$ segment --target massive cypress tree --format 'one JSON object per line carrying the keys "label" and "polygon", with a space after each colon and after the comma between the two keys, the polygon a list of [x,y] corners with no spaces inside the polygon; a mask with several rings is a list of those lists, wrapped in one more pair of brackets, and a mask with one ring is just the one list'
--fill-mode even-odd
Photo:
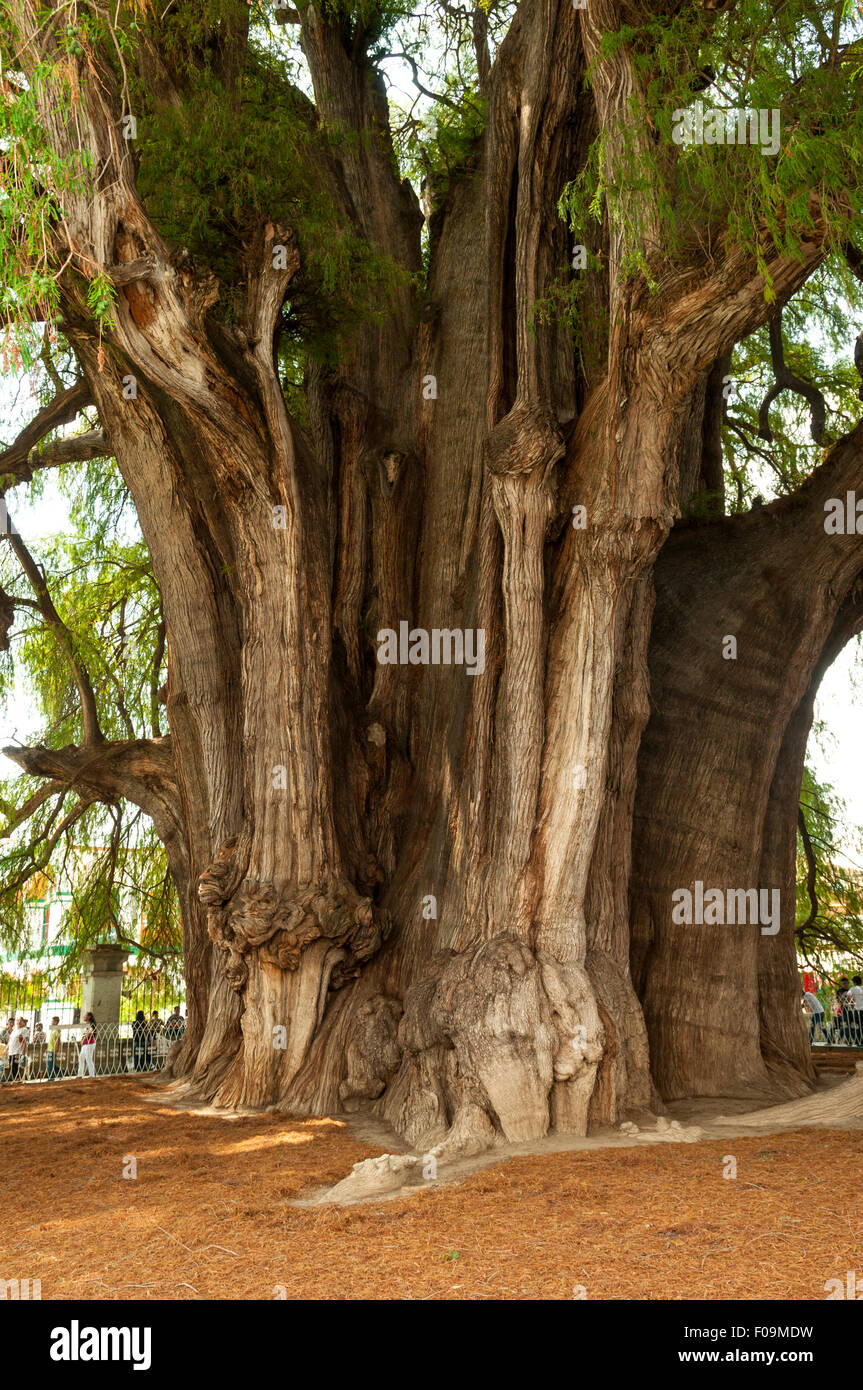
{"label": "massive cypress tree", "polygon": [[[66,622],[23,539],[9,541],[76,696],[72,713],[36,748],[7,750],[31,778],[17,821],[62,799],[141,808],[162,844],[181,908],[190,1026],[170,1068],[180,1085],[223,1106],[272,1104],[309,1114],[370,1104],[414,1144],[452,1152],[605,1122],[665,1096],[802,1094],[811,1082],[794,956],[794,873],[798,796],[814,694],[825,666],[863,622],[863,544],[825,526],[825,506],[860,483],[861,434],[846,369],[831,393],[805,375],[782,313],[827,334],[861,264],[860,17],[828,2],[633,5],[604,0],[429,5],[321,0],[282,8],[224,0],[59,5],[9,0],[2,22],[7,349],[18,362],[38,338],[57,390],[0,462],[7,487],[57,463],[119,472],[133,502],[158,598],[135,714],[120,677],[94,681],[81,625]],[[675,894],[703,889],[780,891],[777,925],[675,922]],[[751,508],[739,451],[726,498],[729,432],[780,472],[777,500]],[[815,443],[786,467],[767,446],[789,421],[788,401],[805,404]],[[747,420],[729,410],[734,361],[771,373],[762,406]],[[419,106],[387,87],[407,71]],[[9,580],[8,625],[25,590]],[[57,434],[83,411],[85,431]]]}

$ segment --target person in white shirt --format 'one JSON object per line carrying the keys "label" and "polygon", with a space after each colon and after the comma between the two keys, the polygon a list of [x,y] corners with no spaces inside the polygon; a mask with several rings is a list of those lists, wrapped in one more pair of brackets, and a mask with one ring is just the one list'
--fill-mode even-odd
{"label": "person in white shirt", "polygon": [[848,999],[854,1009],[859,1010],[863,1010],[863,980],[860,975],[855,975],[851,986],[848,991]]}
{"label": "person in white shirt", "polygon": [[26,1048],[28,1036],[27,1019],[19,1016],[16,1028],[10,1034],[7,1054],[10,1064],[10,1080],[14,1081],[18,1076],[26,1056]]}
{"label": "person in white shirt", "polygon": [[823,1036],[825,1036],[824,1023],[825,1011],[817,997],[813,992],[804,990],[803,995],[803,1000],[806,1011],[810,1016],[810,1047],[813,1043],[816,1029],[820,1027]]}
{"label": "person in white shirt", "polygon": [[846,1008],[850,1010],[850,1031],[852,1043],[857,1046],[863,1045],[863,977],[855,975],[846,997]]}

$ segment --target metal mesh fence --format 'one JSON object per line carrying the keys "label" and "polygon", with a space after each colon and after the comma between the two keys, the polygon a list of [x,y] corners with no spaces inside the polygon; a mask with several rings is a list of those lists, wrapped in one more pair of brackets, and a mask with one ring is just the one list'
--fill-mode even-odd
{"label": "metal mesh fence", "polygon": [[824,1046],[863,1049],[863,1010],[844,1010],[838,1014],[807,1014],[810,1042],[813,1047]]}
{"label": "metal mesh fence", "polygon": [[[132,982],[122,990],[119,1022],[97,1021],[95,1044],[84,1043],[80,980],[59,984],[36,972],[26,975],[0,974],[0,1084],[89,1076],[115,1075],[160,1070],[172,1045],[182,1037],[186,1024],[172,1015],[182,1008],[182,994],[167,977]],[[23,1018],[23,1032],[18,1025]]]}
{"label": "metal mesh fence", "polygon": [[97,1025],[95,1043],[83,1042],[86,1031],[83,1025],[63,1025],[34,1036],[32,1029],[21,1050],[19,1040],[0,1044],[0,1083],[58,1080],[69,1077],[119,1075],[161,1070],[171,1046],[182,1037],[184,1029],[181,1025],[162,1026],[161,1031],[151,1026],[134,1024]]}

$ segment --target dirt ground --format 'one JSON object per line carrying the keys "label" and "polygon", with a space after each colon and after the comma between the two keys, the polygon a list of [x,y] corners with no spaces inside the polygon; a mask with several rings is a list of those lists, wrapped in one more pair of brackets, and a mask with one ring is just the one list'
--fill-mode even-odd
{"label": "dirt ground", "polygon": [[[175,1109],[159,1088],[132,1078],[0,1088],[0,1278],[41,1279],[43,1299],[571,1299],[825,1299],[824,1281],[863,1269],[863,1130],[805,1129],[768,1136],[519,1156],[483,1168],[450,1185],[430,1183],[389,1200],[348,1207],[297,1207],[295,1198],[345,1177],[355,1162],[382,1153],[381,1145],[361,1142],[339,1119],[297,1120],[278,1114],[231,1117]],[[722,1178],[728,1154],[736,1158],[737,1178]]]}

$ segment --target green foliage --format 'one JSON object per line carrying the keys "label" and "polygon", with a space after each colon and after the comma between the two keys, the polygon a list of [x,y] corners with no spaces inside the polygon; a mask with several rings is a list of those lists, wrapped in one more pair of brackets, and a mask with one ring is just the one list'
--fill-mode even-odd
{"label": "green foliage", "polygon": [[[863,147],[863,104],[859,85],[860,15],[852,11],[840,27],[835,7],[794,0],[779,9],[763,0],[745,0],[725,14],[695,5],[602,35],[599,58],[607,60],[626,47],[640,81],[626,124],[598,135],[589,169],[564,190],[562,204],[578,241],[579,230],[602,205],[623,242],[623,269],[653,283],[655,270],[672,254],[686,254],[695,228],[726,226],[726,242],[755,254],[768,300],[774,295],[767,264],[767,246],[787,256],[797,254],[804,234],[823,218],[834,237],[859,235],[863,222],[859,172]],[[698,99],[709,108],[780,110],[781,146],[772,157],[754,145],[674,144],[674,123]],[[714,76],[700,93],[693,90],[693,75],[710,69]]]}
{"label": "green foliage", "polygon": [[[400,21],[407,19],[413,13],[413,5],[407,0],[320,0],[321,13],[325,16],[335,18],[350,26],[351,35],[358,29],[369,31],[377,38],[387,33]],[[297,7],[302,11],[306,7],[302,3]]]}
{"label": "green foliage", "polygon": [[[151,826],[139,812],[93,805],[86,808],[78,794],[68,792],[41,805],[0,856],[0,944],[5,950],[27,954],[39,969],[38,962],[50,953],[50,941],[34,949],[31,939],[30,905],[37,899],[72,892],[63,923],[64,954],[50,976],[53,983],[69,985],[80,971],[83,952],[94,945],[119,942],[132,948],[141,943],[142,969],[178,971],[181,948],[179,909],[162,847]],[[43,781],[25,777],[0,783],[0,810],[10,818]],[[68,833],[61,830],[68,821]]]}
{"label": "green foliage", "polygon": [[[414,9],[409,18],[399,22],[391,39],[394,49],[404,54],[404,62],[415,65],[416,74],[426,93],[424,104],[414,101],[405,111],[399,108],[395,91],[390,96],[392,130],[402,172],[413,182],[418,192],[425,182],[433,207],[440,208],[455,181],[470,173],[487,118],[487,104],[480,87],[470,10],[465,7],[433,5]],[[494,55],[510,24],[517,5],[506,0],[486,0],[480,7],[485,13],[489,54]]]}
{"label": "green foliage", "polygon": [[115,326],[115,320],[116,290],[107,276],[101,272],[97,272],[89,281],[86,291],[86,304],[94,319],[106,330],[112,330]]}
{"label": "green foliage", "polygon": [[827,437],[819,444],[811,437],[809,405],[803,397],[785,390],[770,407],[771,442],[759,435],[759,407],[774,379],[766,326],[736,345],[729,374],[731,379],[723,437],[729,511],[747,511],[756,492],[767,498],[790,494],[809,476],[834,441],[854,428],[863,413],[859,395],[860,378],[853,364],[853,345],[863,307],[863,287],[847,270],[843,257],[833,256],[814,274],[783,310],[782,324],[785,362],[799,378],[815,385],[824,395],[827,412]]}
{"label": "green foliage", "polygon": [[477,143],[485,127],[486,115],[486,101],[477,92],[457,107],[437,106],[416,136],[417,167],[421,168],[432,186],[434,195],[440,198],[445,197],[453,180],[465,170],[476,152]]}
{"label": "green foliage", "polygon": [[[32,366],[43,321],[55,320],[59,305],[58,276],[71,256],[68,247],[64,256],[58,250],[61,209],[66,198],[82,195],[93,183],[90,156],[83,146],[67,158],[60,158],[49,141],[40,112],[40,102],[47,102],[55,119],[70,123],[81,120],[76,62],[105,27],[85,12],[76,23],[58,34],[59,52],[70,57],[40,61],[25,77],[19,68],[13,27],[8,17],[0,15],[0,70],[3,74],[3,99],[0,103],[0,322],[6,326],[4,354],[16,365]],[[102,329],[113,327],[114,291],[104,276],[79,257],[78,269],[89,281],[83,297],[87,307]]]}
{"label": "green foliage", "polygon": [[863,870],[848,863],[839,843],[845,817],[844,805],[830,786],[818,782],[808,766],[804,771],[800,804],[817,867],[815,882],[817,912],[813,915],[807,882],[809,867],[802,836],[798,830],[796,936],[799,955],[806,964],[822,973],[835,974],[838,962],[858,972],[863,961]]}
{"label": "green foliage", "polygon": [[405,279],[395,264],[374,250],[342,220],[328,186],[329,149],[359,138],[349,133],[312,129],[298,99],[288,99],[278,76],[266,62],[251,56],[249,67],[229,88],[218,75],[203,73],[182,108],[153,109],[140,124],[138,185],[148,211],[168,242],[212,268],[222,281],[222,311],[231,315],[231,287],[243,281],[248,245],[268,220],[290,227],[296,236],[301,258],[300,276],[292,287],[287,325],[309,354],[332,358],[357,324],[382,317],[392,296]]}
{"label": "green foliage", "polygon": [[[46,783],[26,775],[0,783],[0,822],[6,835],[0,856],[0,941],[10,950],[27,945],[27,905],[34,881],[73,892],[66,925],[71,949],[64,957],[59,979],[68,982],[79,969],[83,949],[102,941],[143,942],[142,959],[163,969],[177,969],[180,947],[179,911],[163,848],[147,818],[135,807],[108,807],[71,790],[56,789],[24,818],[21,811]],[[108,738],[123,740],[150,735],[155,690],[165,679],[164,663],[156,663],[161,613],[158,593],[129,495],[115,465],[102,459],[84,465],[68,465],[56,473],[69,507],[70,530],[41,544],[39,558],[47,562],[53,599],[96,691],[101,728]],[[82,742],[80,702],[61,643],[37,613],[20,608],[11,647],[0,665],[0,697],[11,693],[18,675],[43,721],[39,741],[51,748]],[[29,594],[7,546],[0,549],[0,583],[6,592],[23,598]]]}
{"label": "green foliage", "polygon": [[[61,471],[61,482],[69,490],[74,533],[55,536],[41,545],[39,558],[51,574],[52,598],[72,636],[76,652],[88,670],[94,687],[105,695],[99,711],[106,737],[123,739],[145,731],[149,719],[153,656],[160,617],[159,599],[143,540],[135,532],[131,503],[113,466],[96,460],[83,468],[74,464]],[[26,671],[30,689],[59,745],[81,740],[80,703],[64,652],[52,630],[36,615],[16,631],[15,658]],[[6,548],[0,553],[4,588],[15,594],[28,592]]]}

